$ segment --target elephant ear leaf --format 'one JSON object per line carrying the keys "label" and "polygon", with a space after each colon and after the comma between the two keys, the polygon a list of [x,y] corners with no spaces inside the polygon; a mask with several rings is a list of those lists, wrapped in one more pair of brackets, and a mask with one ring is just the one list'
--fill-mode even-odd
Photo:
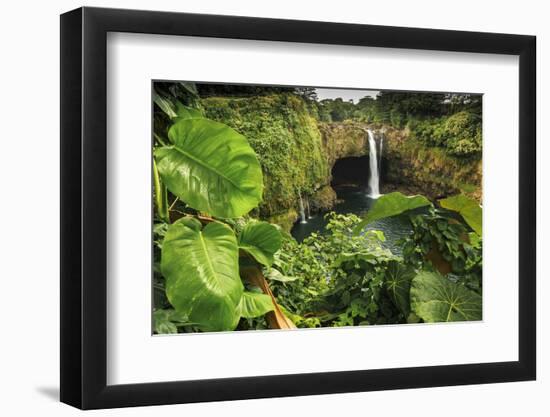
{"label": "elephant ear leaf", "polygon": [[243,285],[239,275],[237,240],[232,229],[222,223],[214,222],[210,223],[203,228],[200,222],[193,218],[182,218],[171,225],[166,233],[162,249],[161,271],[166,279],[166,296],[178,313],[183,314],[202,331],[219,331],[232,330],[238,325],[239,315],[237,309],[243,293]]}
{"label": "elephant ear leaf", "polygon": [[281,234],[275,226],[266,222],[249,222],[240,233],[238,242],[239,244],[239,248],[245,251],[254,257],[255,260],[266,266],[271,266],[273,262],[273,255],[280,249],[282,242]]}
{"label": "elephant ear leaf", "polygon": [[262,293],[258,293],[249,291],[245,291],[243,295],[239,304],[238,309],[240,316],[247,318],[253,318],[265,315],[268,311],[273,311],[275,307],[270,296]]}
{"label": "elephant ear leaf", "polygon": [[430,201],[425,197],[420,195],[410,196],[406,196],[399,192],[394,192],[380,196],[368,211],[366,216],[354,229],[354,234],[359,234],[367,224],[377,220],[398,215],[407,211],[422,207],[431,205]]}
{"label": "elephant ear leaf", "polygon": [[411,307],[415,314],[426,322],[438,322],[471,321],[482,320],[482,297],[478,294],[470,290],[459,284],[455,283],[435,272],[422,271],[413,279],[410,293],[411,301]]}
{"label": "elephant ear leaf", "polygon": [[170,127],[168,135],[172,145],[156,148],[155,153],[157,167],[162,180],[170,192],[196,210],[207,213],[215,217],[226,218],[240,217],[258,205],[262,198],[263,186],[263,178],[261,168],[256,155],[245,137],[226,125],[203,118],[187,118],[178,120]]}
{"label": "elephant ear leaf", "polygon": [[406,317],[408,317],[410,313],[410,289],[412,280],[416,276],[416,272],[412,267],[406,266],[401,263],[393,260],[389,265],[386,271],[386,289],[390,297],[394,304],[401,312]]}
{"label": "elephant ear leaf", "polygon": [[445,199],[439,200],[441,207],[459,213],[476,234],[480,236],[482,235],[482,209],[478,202],[463,195],[459,195],[451,197]]}
{"label": "elephant ear leaf", "polygon": [[181,102],[177,101],[175,104],[175,112],[176,116],[174,116],[175,121],[189,119],[204,118],[202,114],[199,110],[186,106],[184,106]]}

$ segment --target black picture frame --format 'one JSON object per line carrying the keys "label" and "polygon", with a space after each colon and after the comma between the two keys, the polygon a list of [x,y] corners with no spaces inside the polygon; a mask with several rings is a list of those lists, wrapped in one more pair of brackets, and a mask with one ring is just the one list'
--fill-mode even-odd
{"label": "black picture frame", "polygon": [[[290,396],[532,380],[536,378],[536,44],[536,38],[532,36],[304,21],[96,8],[85,7],[63,14],[61,18],[61,356],[61,401],[79,408],[88,409]],[[519,294],[519,361],[506,362],[266,376],[107,386],[107,316],[106,253],[107,235],[106,40],[108,32],[121,32],[346,45],[515,55],[519,56]]]}

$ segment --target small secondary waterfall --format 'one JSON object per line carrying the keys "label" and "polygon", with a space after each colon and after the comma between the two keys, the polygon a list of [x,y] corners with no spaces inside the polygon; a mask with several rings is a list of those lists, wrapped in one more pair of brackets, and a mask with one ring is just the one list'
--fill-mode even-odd
{"label": "small secondary waterfall", "polygon": [[300,191],[299,193],[298,191],[299,199],[299,206],[301,222],[302,224],[306,224],[307,222],[305,214],[304,206]]}
{"label": "small secondary waterfall", "polygon": [[368,184],[369,188],[369,197],[376,198],[380,196],[379,189],[379,172],[378,165],[379,161],[377,155],[376,142],[372,130],[368,129],[367,131],[368,135],[369,149],[369,163],[370,175]]}

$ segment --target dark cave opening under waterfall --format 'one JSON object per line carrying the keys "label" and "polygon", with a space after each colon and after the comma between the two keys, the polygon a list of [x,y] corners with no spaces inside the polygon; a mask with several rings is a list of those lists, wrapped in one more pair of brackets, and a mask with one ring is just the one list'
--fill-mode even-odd
{"label": "dark cave opening under waterfall", "polygon": [[331,185],[335,188],[343,186],[353,186],[361,188],[366,188],[368,183],[369,175],[369,156],[350,157],[342,158],[336,161],[332,169],[332,178]]}

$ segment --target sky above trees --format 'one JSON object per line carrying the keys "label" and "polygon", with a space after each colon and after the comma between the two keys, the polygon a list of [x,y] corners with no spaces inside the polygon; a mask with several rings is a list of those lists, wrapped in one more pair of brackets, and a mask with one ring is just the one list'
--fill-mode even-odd
{"label": "sky above trees", "polygon": [[354,103],[356,103],[362,98],[366,96],[370,96],[374,98],[379,92],[378,90],[354,89],[323,88],[314,88],[319,100],[341,98],[345,101],[353,100]]}

